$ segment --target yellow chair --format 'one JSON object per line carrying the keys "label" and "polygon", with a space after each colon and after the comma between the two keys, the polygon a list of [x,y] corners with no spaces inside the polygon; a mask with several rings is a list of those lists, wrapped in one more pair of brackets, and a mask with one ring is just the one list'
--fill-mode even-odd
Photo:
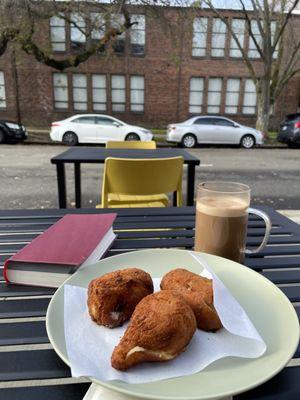
{"label": "yellow chair", "polygon": [[177,206],[183,206],[182,191],[182,185],[183,157],[174,157],[173,158],[145,159],[107,158],[105,162],[102,190],[102,201],[101,205],[96,206],[97,208],[140,207],[166,207],[169,203],[166,193],[176,192],[176,202]]}
{"label": "yellow chair", "polygon": [[106,148],[110,148],[111,149],[115,148],[128,149],[156,149],[156,142],[154,141],[108,141],[106,144]]}

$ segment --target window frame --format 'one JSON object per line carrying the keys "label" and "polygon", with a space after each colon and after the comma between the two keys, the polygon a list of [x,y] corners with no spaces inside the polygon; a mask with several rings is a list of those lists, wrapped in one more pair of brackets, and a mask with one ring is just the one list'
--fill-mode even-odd
{"label": "window frame", "polygon": [[[110,79],[110,92],[111,108],[112,112],[119,113],[125,113],[127,110],[127,106],[126,102],[127,98],[126,94],[127,86],[126,78],[126,74],[111,74]],[[113,99],[113,91],[116,90],[122,90],[124,93],[124,102],[114,102]],[[114,88],[113,85],[113,78],[117,76],[123,78],[124,84],[124,88]],[[124,105],[124,110],[115,110],[114,108],[114,104],[117,105]]]}
{"label": "window frame", "polygon": [[[226,45],[228,32],[226,24],[223,22],[221,18],[217,17],[213,17],[212,22],[211,34],[210,53],[211,58],[217,59],[224,58],[225,58],[226,54]],[[224,37],[224,43],[222,47],[213,47],[213,41],[215,36],[216,38],[216,34],[218,36],[223,35]],[[214,32],[214,22],[218,20],[219,22],[220,20],[221,25],[225,27],[225,32]],[[213,52],[215,50],[222,50],[224,54],[220,55],[214,55]]]}
{"label": "window frame", "polygon": [[[222,77],[210,77],[208,78],[207,91],[207,99],[206,106],[207,114],[220,114],[222,111],[222,102],[223,88],[224,78]],[[209,88],[210,81],[214,79],[217,79],[221,81],[221,87],[220,91],[210,91]],[[212,93],[220,93],[220,100],[219,105],[217,105],[209,104],[209,94]],[[209,107],[217,107],[217,106],[219,107],[219,111],[209,111]]]}
{"label": "window frame", "polygon": [[[3,87],[4,94],[4,98],[2,99],[0,99],[0,110],[6,110],[7,108],[7,104],[6,87],[5,74],[3,70],[0,70],[0,75],[2,75],[3,79],[3,83],[0,83],[0,87]],[[1,106],[1,102],[4,102],[4,106]]]}
{"label": "window frame", "polygon": [[[192,115],[198,114],[203,112],[204,103],[205,85],[205,77],[201,76],[191,76],[189,82],[189,89],[188,106],[189,114]],[[191,90],[192,80],[194,79],[198,79],[202,81],[202,90]],[[191,104],[191,93],[201,93],[201,104]],[[200,111],[194,112],[189,109],[192,107],[200,107]]]}
{"label": "window frame", "polygon": [[[227,77],[226,82],[225,94],[224,109],[224,113],[228,115],[236,115],[240,114],[240,96],[242,84],[242,78],[238,77]],[[228,81],[230,80],[238,80],[239,82],[239,90],[237,91],[229,91],[228,93]],[[228,105],[227,102],[227,94],[229,93],[233,94],[237,93],[237,105]],[[234,113],[225,111],[227,107],[236,107],[237,111]]]}
{"label": "window frame", "polygon": [[[135,75],[130,75],[129,79],[130,85],[130,112],[134,113],[143,114],[145,111],[145,79],[144,75],[133,74]],[[134,91],[143,92],[143,103],[133,103],[132,100],[132,92]],[[132,86],[132,79],[136,77],[144,79],[143,80],[143,89],[133,89]],[[144,109],[140,110],[134,110],[132,109],[132,105],[142,105]]]}
{"label": "window frame", "polygon": [[[108,108],[108,92],[107,94],[108,88],[108,82],[107,75],[105,74],[92,73],[91,76],[91,96],[92,110],[97,112],[101,111],[102,112],[107,112]],[[104,90],[105,92],[105,103],[103,102],[99,102],[94,100],[94,90]],[[94,87],[94,76],[101,76],[105,78],[105,87]],[[105,105],[105,109],[98,109],[93,106],[96,104],[103,104]]]}
{"label": "window frame", "polygon": [[[208,32],[209,22],[210,18],[206,16],[202,16],[198,17],[195,17],[193,21],[193,26],[192,45],[192,57],[197,58],[204,58],[207,56],[208,48]],[[198,34],[203,35],[205,43],[205,47],[202,47],[194,46],[194,39],[196,33],[196,35]],[[201,25],[203,20],[206,20],[206,26],[204,31],[199,30],[195,31],[195,24],[196,20],[201,20],[200,25]],[[204,50],[204,54],[200,55],[194,54],[194,50],[197,49],[199,49]]]}
{"label": "window frame", "polygon": [[[69,84],[69,77],[67,72],[53,72],[52,75],[52,86],[53,106],[53,110],[60,112],[64,112],[69,110],[70,108],[70,103]],[[66,89],[67,99],[66,101],[59,101],[55,100],[55,88],[57,87],[62,87]],[[59,75],[57,74],[66,76],[66,86],[55,86],[54,77],[55,75]],[[67,103],[67,106],[63,108],[58,108],[56,105],[56,103]]]}
{"label": "window frame", "polygon": [[[83,73],[72,73],[72,109],[75,111],[87,111],[89,107],[88,94],[88,79],[87,74]],[[86,101],[80,101],[76,100],[75,102],[74,89],[85,89],[86,97]],[[85,78],[85,87],[83,86],[74,86],[74,78],[79,75]],[[75,107],[75,103],[84,104],[86,104],[86,108],[77,108]]]}
{"label": "window frame", "polygon": [[[67,51],[67,29],[66,22],[64,18],[59,16],[60,15],[53,15],[49,20],[50,35],[50,39],[52,50],[53,52],[62,53]],[[62,41],[53,41],[52,37],[52,33],[55,28],[63,28],[64,34],[64,40]],[[57,18],[62,20],[64,22],[63,25],[53,25],[51,21],[54,19],[52,18]],[[56,44],[64,44],[64,49],[62,50],[55,49],[53,45],[55,45]],[[61,16],[65,15],[63,14],[65,13],[60,13]]]}
{"label": "window frame", "polygon": [[[134,16],[143,17],[144,19],[144,25],[143,29],[134,28],[139,25],[138,24],[131,27],[129,38],[130,46],[130,54],[135,57],[144,57],[146,52],[146,15],[144,14],[131,14],[130,17],[131,18]],[[133,46],[132,37],[132,32],[142,31],[144,34],[143,52],[141,53],[135,53],[134,54],[132,44]]]}
{"label": "window frame", "polygon": [[[253,116],[256,114],[257,110],[257,97],[255,85],[252,79],[250,78],[246,78],[244,79],[243,92],[242,109],[242,114],[246,116]],[[255,106],[253,106],[245,105],[245,94],[247,93],[255,93]],[[248,81],[252,81],[254,85],[255,90],[252,92],[246,91],[246,82]],[[252,113],[248,113],[244,111],[245,106],[246,107],[254,107],[254,112]]]}
{"label": "window frame", "polygon": [[[245,50],[245,46],[246,26],[246,20],[243,18],[232,18],[231,21],[231,28],[234,32],[236,34],[235,35],[239,36],[242,35],[243,37],[243,42],[241,47]],[[228,52],[230,58],[235,59],[241,59],[243,58],[243,54],[242,53],[239,49],[238,47],[232,47],[232,43],[237,46],[235,41],[232,35],[230,35],[229,47]],[[238,33],[235,31],[234,31],[233,24],[234,21],[243,21],[243,33]],[[231,51],[238,51],[239,53],[240,54],[236,56],[231,54]],[[241,45],[241,41],[239,39],[239,41]]]}

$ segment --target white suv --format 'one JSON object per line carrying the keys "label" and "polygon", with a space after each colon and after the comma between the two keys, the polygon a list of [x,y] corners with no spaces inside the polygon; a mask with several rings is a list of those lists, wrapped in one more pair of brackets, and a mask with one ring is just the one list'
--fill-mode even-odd
{"label": "white suv", "polygon": [[59,141],[72,146],[76,145],[79,143],[105,143],[108,141],[116,141],[133,140],[150,141],[154,137],[151,131],[138,126],[130,125],[115,118],[107,115],[95,114],[78,114],[61,121],[53,122],[51,127],[50,136],[53,141]]}

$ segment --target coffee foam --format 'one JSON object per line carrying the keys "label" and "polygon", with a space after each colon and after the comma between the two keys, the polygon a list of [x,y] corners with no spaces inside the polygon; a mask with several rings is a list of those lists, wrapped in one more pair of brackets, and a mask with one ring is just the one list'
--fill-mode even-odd
{"label": "coffee foam", "polygon": [[249,204],[245,200],[229,197],[231,196],[224,196],[212,197],[206,196],[208,197],[202,197],[197,203],[196,207],[197,211],[208,215],[222,217],[237,217],[245,215],[247,211]]}

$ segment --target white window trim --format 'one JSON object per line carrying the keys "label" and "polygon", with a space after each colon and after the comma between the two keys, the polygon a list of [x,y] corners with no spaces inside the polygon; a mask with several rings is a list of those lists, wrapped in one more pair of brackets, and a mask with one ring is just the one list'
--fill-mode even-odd
{"label": "white window trim", "polygon": [[[126,75],[122,74],[112,74],[111,77],[111,107],[112,111],[121,113],[126,112]],[[113,92],[117,90],[122,90],[124,94],[124,101],[117,101],[119,102],[113,101]],[[113,87],[113,78],[115,77],[122,77],[124,82],[124,87],[121,88],[117,88]],[[124,109],[122,110],[117,110],[113,107],[119,105],[124,106]]]}
{"label": "white window trim", "polygon": [[[202,112],[203,106],[204,85],[205,83],[204,77],[192,77],[190,78],[189,91],[189,113],[192,114],[197,114]],[[202,90],[196,90],[192,88],[192,84],[193,80],[197,80],[201,80],[202,84]],[[199,94],[199,98],[200,100],[198,104],[192,104],[191,101],[192,93],[197,93]],[[196,111],[191,111],[192,106],[193,107],[198,107],[198,110]]]}
{"label": "white window trim", "polygon": [[[88,103],[87,80],[87,75],[83,73],[74,73],[72,76],[72,97],[73,109],[77,111],[84,111],[88,110]],[[75,101],[75,94],[74,96],[75,90],[73,89],[77,89],[84,90],[85,92],[86,101],[78,100],[76,99]],[[81,76],[85,78],[85,86],[76,86],[74,83],[75,77],[77,76]],[[85,104],[85,108],[77,108],[76,104]]]}
{"label": "white window trim", "polygon": [[[0,83],[0,87],[3,87],[3,92],[4,96],[2,100],[0,97],[0,109],[6,109],[7,107],[6,97],[6,93],[5,76],[4,71],[0,71],[0,76],[1,74],[3,79],[3,83]],[[3,105],[1,104],[2,102],[3,104]]]}
{"label": "white window trim", "polygon": [[[65,20],[58,15],[51,17],[50,20],[50,35],[51,43],[53,51],[58,52],[65,52],[66,50],[66,27]],[[52,35],[53,31],[57,28],[63,29],[64,33],[62,39],[59,41],[57,41],[53,40],[53,36]],[[53,21],[53,17],[61,19],[63,22],[63,24],[61,25],[56,25],[51,21]],[[57,45],[62,45],[63,47],[63,49],[59,49],[54,47]],[[64,15],[62,14],[61,14],[62,16]]]}
{"label": "white window trim", "polygon": [[[130,111],[136,113],[142,113],[144,112],[145,102],[145,79],[143,75],[131,75],[130,78]],[[135,77],[142,78],[143,80],[143,88],[141,89],[132,88],[132,81]],[[143,101],[144,102],[140,103],[133,102],[132,97],[133,92],[142,92],[143,96]],[[141,110],[135,110],[131,107],[135,105],[139,106],[143,106]]]}

